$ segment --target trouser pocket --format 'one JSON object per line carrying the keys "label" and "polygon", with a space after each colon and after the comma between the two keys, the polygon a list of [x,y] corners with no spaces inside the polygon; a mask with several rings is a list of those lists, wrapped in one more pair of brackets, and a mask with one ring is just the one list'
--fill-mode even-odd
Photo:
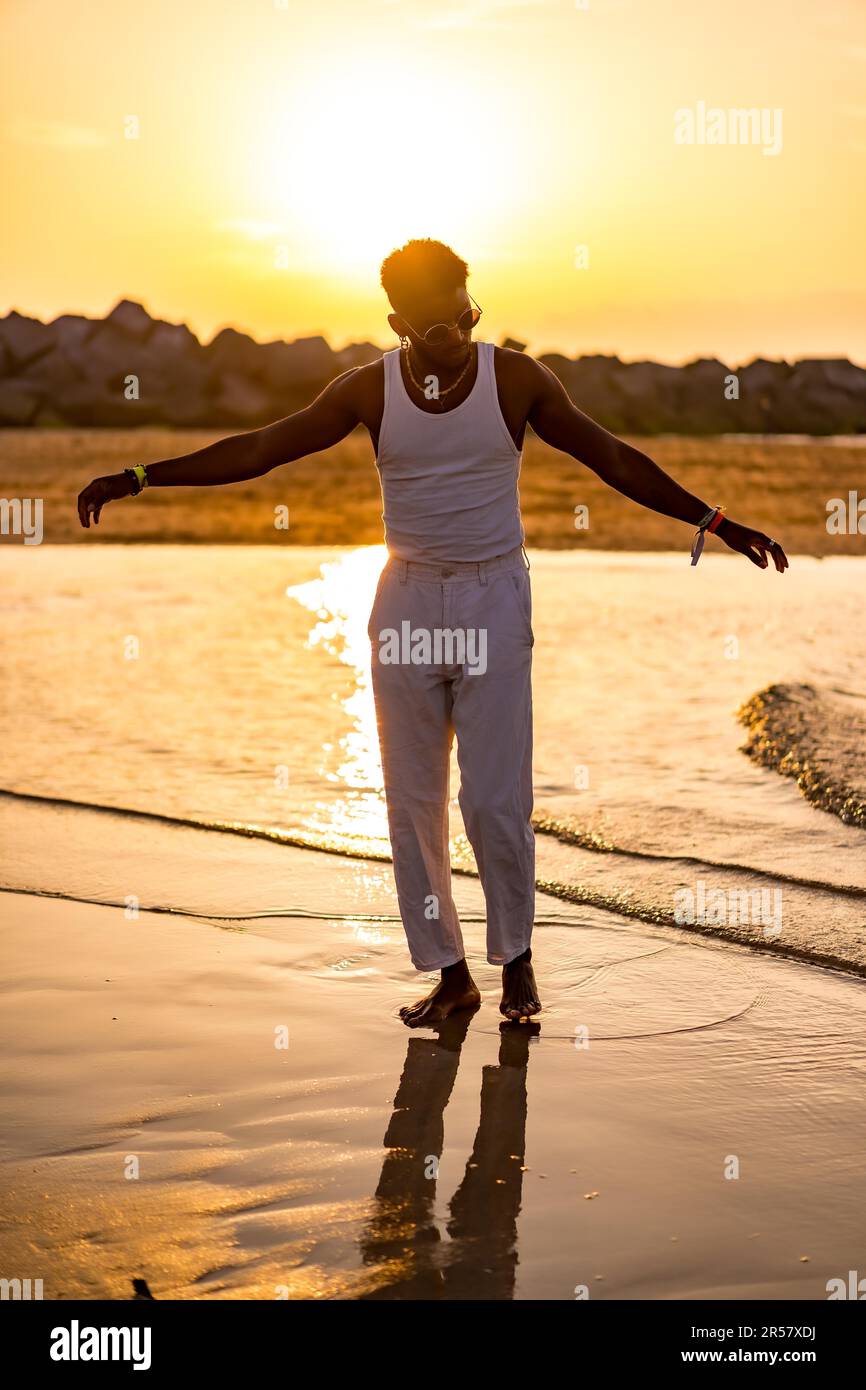
{"label": "trouser pocket", "polygon": [[523,568],[518,571],[513,572],[509,576],[523,624],[526,637],[530,645],[534,645],[534,634],[532,626],[532,605],[531,586],[528,569]]}
{"label": "trouser pocket", "polygon": [[367,633],[370,640],[374,640],[374,634],[377,624],[377,612],[385,584],[390,572],[389,563],[386,563],[379,577],[372,605],[367,627]]}

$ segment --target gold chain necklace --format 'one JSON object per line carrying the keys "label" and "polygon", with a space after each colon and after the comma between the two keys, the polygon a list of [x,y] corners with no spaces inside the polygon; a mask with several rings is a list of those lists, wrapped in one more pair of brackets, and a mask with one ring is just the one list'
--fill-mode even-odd
{"label": "gold chain necklace", "polygon": [[[442,390],[438,390],[433,399],[439,401],[456,389],[466,375],[472,365],[474,358],[472,349],[476,345],[472,343],[467,365],[452,385]],[[405,353],[407,368],[411,381],[418,391],[428,399],[426,388],[417,381],[412,370],[411,359],[411,348],[407,346]]]}

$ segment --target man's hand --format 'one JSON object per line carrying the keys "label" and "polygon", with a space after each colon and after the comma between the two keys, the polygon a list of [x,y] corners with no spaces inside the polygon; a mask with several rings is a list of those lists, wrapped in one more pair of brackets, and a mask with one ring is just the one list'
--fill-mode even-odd
{"label": "man's hand", "polygon": [[788,567],[788,560],[780,544],[763,533],[741,525],[725,518],[717,528],[715,534],[719,536],[729,548],[746,556],[757,566],[763,569],[768,567],[768,555],[772,556],[777,571],[782,574]]}
{"label": "man's hand", "polygon": [[[220,486],[257,479],[282,464],[330,448],[348,436],[366,418],[357,405],[363,394],[358,383],[377,365],[372,363],[365,367],[352,368],[331,382],[309,406],[271,425],[224,438],[191,453],[147,465],[147,488]],[[132,478],[126,472],[93,480],[78,496],[78,510],[81,526],[89,528],[91,515],[97,525],[103,506],[109,501],[132,495],[135,489]]]}
{"label": "man's hand", "polygon": [[[533,429],[546,443],[571,455],[591,468],[604,482],[637,503],[659,513],[693,525],[707,510],[706,502],[688,492],[641,451],[619,439],[576,408],[561,383],[550,369],[532,358],[520,358],[529,405],[528,419]],[[788,567],[788,561],[780,544],[762,533],[724,518],[715,532],[730,548],[746,556],[759,568],[768,568],[768,554],[772,556],[777,571],[781,573]]]}
{"label": "man's hand", "polygon": [[83,528],[89,528],[91,514],[95,524],[99,523],[101,510],[107,502],[131,495],[133,491],[133,481],[127,473],[121,473],[95,479],[79,494],[77,503],[79,519]]}

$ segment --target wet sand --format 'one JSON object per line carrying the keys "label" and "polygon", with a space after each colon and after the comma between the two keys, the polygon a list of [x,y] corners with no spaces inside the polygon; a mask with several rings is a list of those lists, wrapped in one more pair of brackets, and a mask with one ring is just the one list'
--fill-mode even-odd
{"label": "wet sand", "polygon": [[496,970],[483,962],[483,906],[477,881],[458,877],[455,890],[484,1004],[437,1031],[407,1032],[394,1013],[426,983],[408,964],[387,865],[110,815],[33,807],[22,830],[33,858],[61,864],[75,900],[18,892],[0,893],[6,1005],[2,1019],[2,1262],[5,1275],[43,1279],[45,1298],[128,1298],[139,1276],[158,1298],[515,1298],[825,1298],[827,1281],[863,1264],[865,991],[854,978],[540,896],[535,947],[546,1010],[538,1027],[500,1024]]}

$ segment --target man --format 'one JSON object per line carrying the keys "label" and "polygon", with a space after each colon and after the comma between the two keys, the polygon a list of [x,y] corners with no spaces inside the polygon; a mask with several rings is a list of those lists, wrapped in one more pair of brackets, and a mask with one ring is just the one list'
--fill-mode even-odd
{"label": "man", "polygon": [[334,446],[361,423],[371,434],[381,481],[388,561],[380,579],[370,621],[373,683],[398,900],[413,962],[422,971],[440,971],[440,980],[425,998],[399,1011],[406,1025],[430,1024],[481,1000],[468,969],[451,889],[448,836],[449,750],[455,733],[461,775],[460,804],[487,904],[487,959],[503,968],[502,1014],[514,1021],[540,1012],[530,945],[534,912],[534,839],[532,827],[531,600],[517,487],[527,423],[544,441],[585,463],[612,487],[644,506],[697,528],[695,560],[708,530],[763,570],[770,554],[779,573],[788,566],[782,547],[762,533],[736,523],[682,488],[641,452],[617,439],[577,409],[552,371],[525,355],[471,338],[481,312],[466,291],[467,264],[439,241],[415,240],[387,257],[381,281],[393,310],[387,320],[402,344],[374,363],[348,371],[330,383],[310,406],[269,426],[225,439],[194,453],[93,481],[77,499],[82,526],[97,523],[104,503],[150,487],[222,485],[258,477],[285,463]]}

